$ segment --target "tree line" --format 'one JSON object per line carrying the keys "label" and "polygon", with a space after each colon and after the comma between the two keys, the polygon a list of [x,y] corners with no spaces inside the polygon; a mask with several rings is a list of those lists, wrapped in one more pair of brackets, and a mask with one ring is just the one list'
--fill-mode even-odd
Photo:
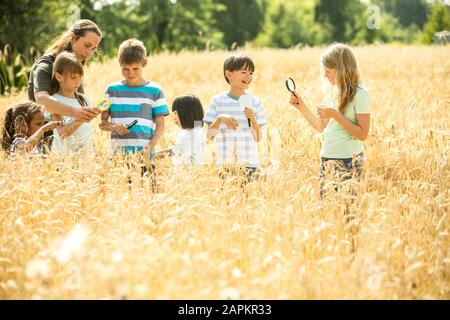
{"label": "tree line", "polygon": [[69,23],[77,18],[90,19],[96,22],[105,34],[100,46],[106,56],[115,54],[119,44],[126,38],[136,37],[142,40],[150,52],[168,51],[229,49],[249,43],[255,46],[285,48],[301,45],[319,45],[338,41],[357,45],[377,42],[382,43],[396,42],[432,44],[435,31],[450,30],[450,1],[437,0],[238,0],[52,0],[7,0],[0,3],[0,46],[11,45],[14,52],[27,53],[31,47],[43,51],[54,37],[66,30]]}

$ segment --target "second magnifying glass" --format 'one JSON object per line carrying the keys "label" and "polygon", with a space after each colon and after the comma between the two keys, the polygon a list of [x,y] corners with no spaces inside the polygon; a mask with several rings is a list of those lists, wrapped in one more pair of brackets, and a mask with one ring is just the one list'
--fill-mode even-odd
{"label": "second magnifying glass", "polygon": [[288,91],[292,93],[296,90],[296,85],[294,80],[290,77],[289,78],[285,80],[285,84]]}

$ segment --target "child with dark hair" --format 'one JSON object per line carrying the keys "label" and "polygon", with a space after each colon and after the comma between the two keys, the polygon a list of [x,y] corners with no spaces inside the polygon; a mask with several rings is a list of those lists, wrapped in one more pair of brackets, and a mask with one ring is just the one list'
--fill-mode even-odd
{"label": "child with dark hair", "polygon": [[[215,164],[219,167],[225,164],[231,164],[233,169],[243,169],[249,178],[253,176],[260,164],[258,157],[258,149],[257,144],[261,138],[260,127],[267,124],[266,120],[263,113],[263,106],[260,100],[255,96],[245,92],[249,87],[253,79],[253,75],[255,66],[251,58],[246,55],[233,55],[225,60],[223,67],[223,73],[226,81],[230,87],[228,92],[225,92],[213,97],[209,109],[204,118],[204,122],[209,126],[207,136],[210,139],[216,138],[216,145],[219,156]],[[245,94],[249,95],[251,103],[243,108],[239,102],[240,97]]]}
{"label": "child with dark hair", "polygon": [[203,128],[203,121],[204,113],[202,105],[199,99],[194,95],[190,94],[186,94],[175,99],[172,106],[172,111],[176,125],[182,129],[177,136],[175,145],[171,148],[157,152],[157,156],[160,157],[164,154],[167,153],[173,157],[174,166],[185,165],[201,165],[204,163],[203,159],[204,147],[206,138]]}
{"label": "child with dark hair", "polygon": [[59,121],[52,121],[45,124],[45,120],[43,108],[39,105],[33,102],[26,102],[12,107],[7,110],[5,115],[1,132],[1,141],[2,149],[13,156],[18,152],[30,152],[34,154],[43,153],[43,147],[42,140],[44,136],[44,133],[49,132],[61,124]]}

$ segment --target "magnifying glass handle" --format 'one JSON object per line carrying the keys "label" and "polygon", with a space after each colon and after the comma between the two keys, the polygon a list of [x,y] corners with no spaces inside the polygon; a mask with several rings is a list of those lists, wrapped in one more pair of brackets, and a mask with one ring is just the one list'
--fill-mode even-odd
{"label": "magnifying glass handle", "polygon": [[251,123],[250,118],[246,119],[248,120],[248,124],[250,128],[251,127]]}

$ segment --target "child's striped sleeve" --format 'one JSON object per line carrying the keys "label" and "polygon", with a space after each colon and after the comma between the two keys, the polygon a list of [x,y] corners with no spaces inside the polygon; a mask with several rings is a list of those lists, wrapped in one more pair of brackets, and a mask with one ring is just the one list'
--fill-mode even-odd
{"label": "child's striped sleeve", "polygon": [[263,126],[268,124],[264,115],[264,108],[262,102],[258,99],[256,99],[255,107],[254,109],[255,115],[258,125]]}
{"label": "child's striped sleeve", "polygon": [[217,109],[215,99],[213,98],[210,104],[208,111],[205,116],[204,115],[203,121],[208,125],[212,124],[216,119],[218,115],[217,114]]}
{"label": "child's striped sleeve", "polygon": [[154,119],[159,116],[167,116],[169,113],[169,111],[167,103],[165,99],[164,94],[162,90],[159,90],[158,95],[157,94],[155,103],[152,108],[152,113],[153,119]]}

